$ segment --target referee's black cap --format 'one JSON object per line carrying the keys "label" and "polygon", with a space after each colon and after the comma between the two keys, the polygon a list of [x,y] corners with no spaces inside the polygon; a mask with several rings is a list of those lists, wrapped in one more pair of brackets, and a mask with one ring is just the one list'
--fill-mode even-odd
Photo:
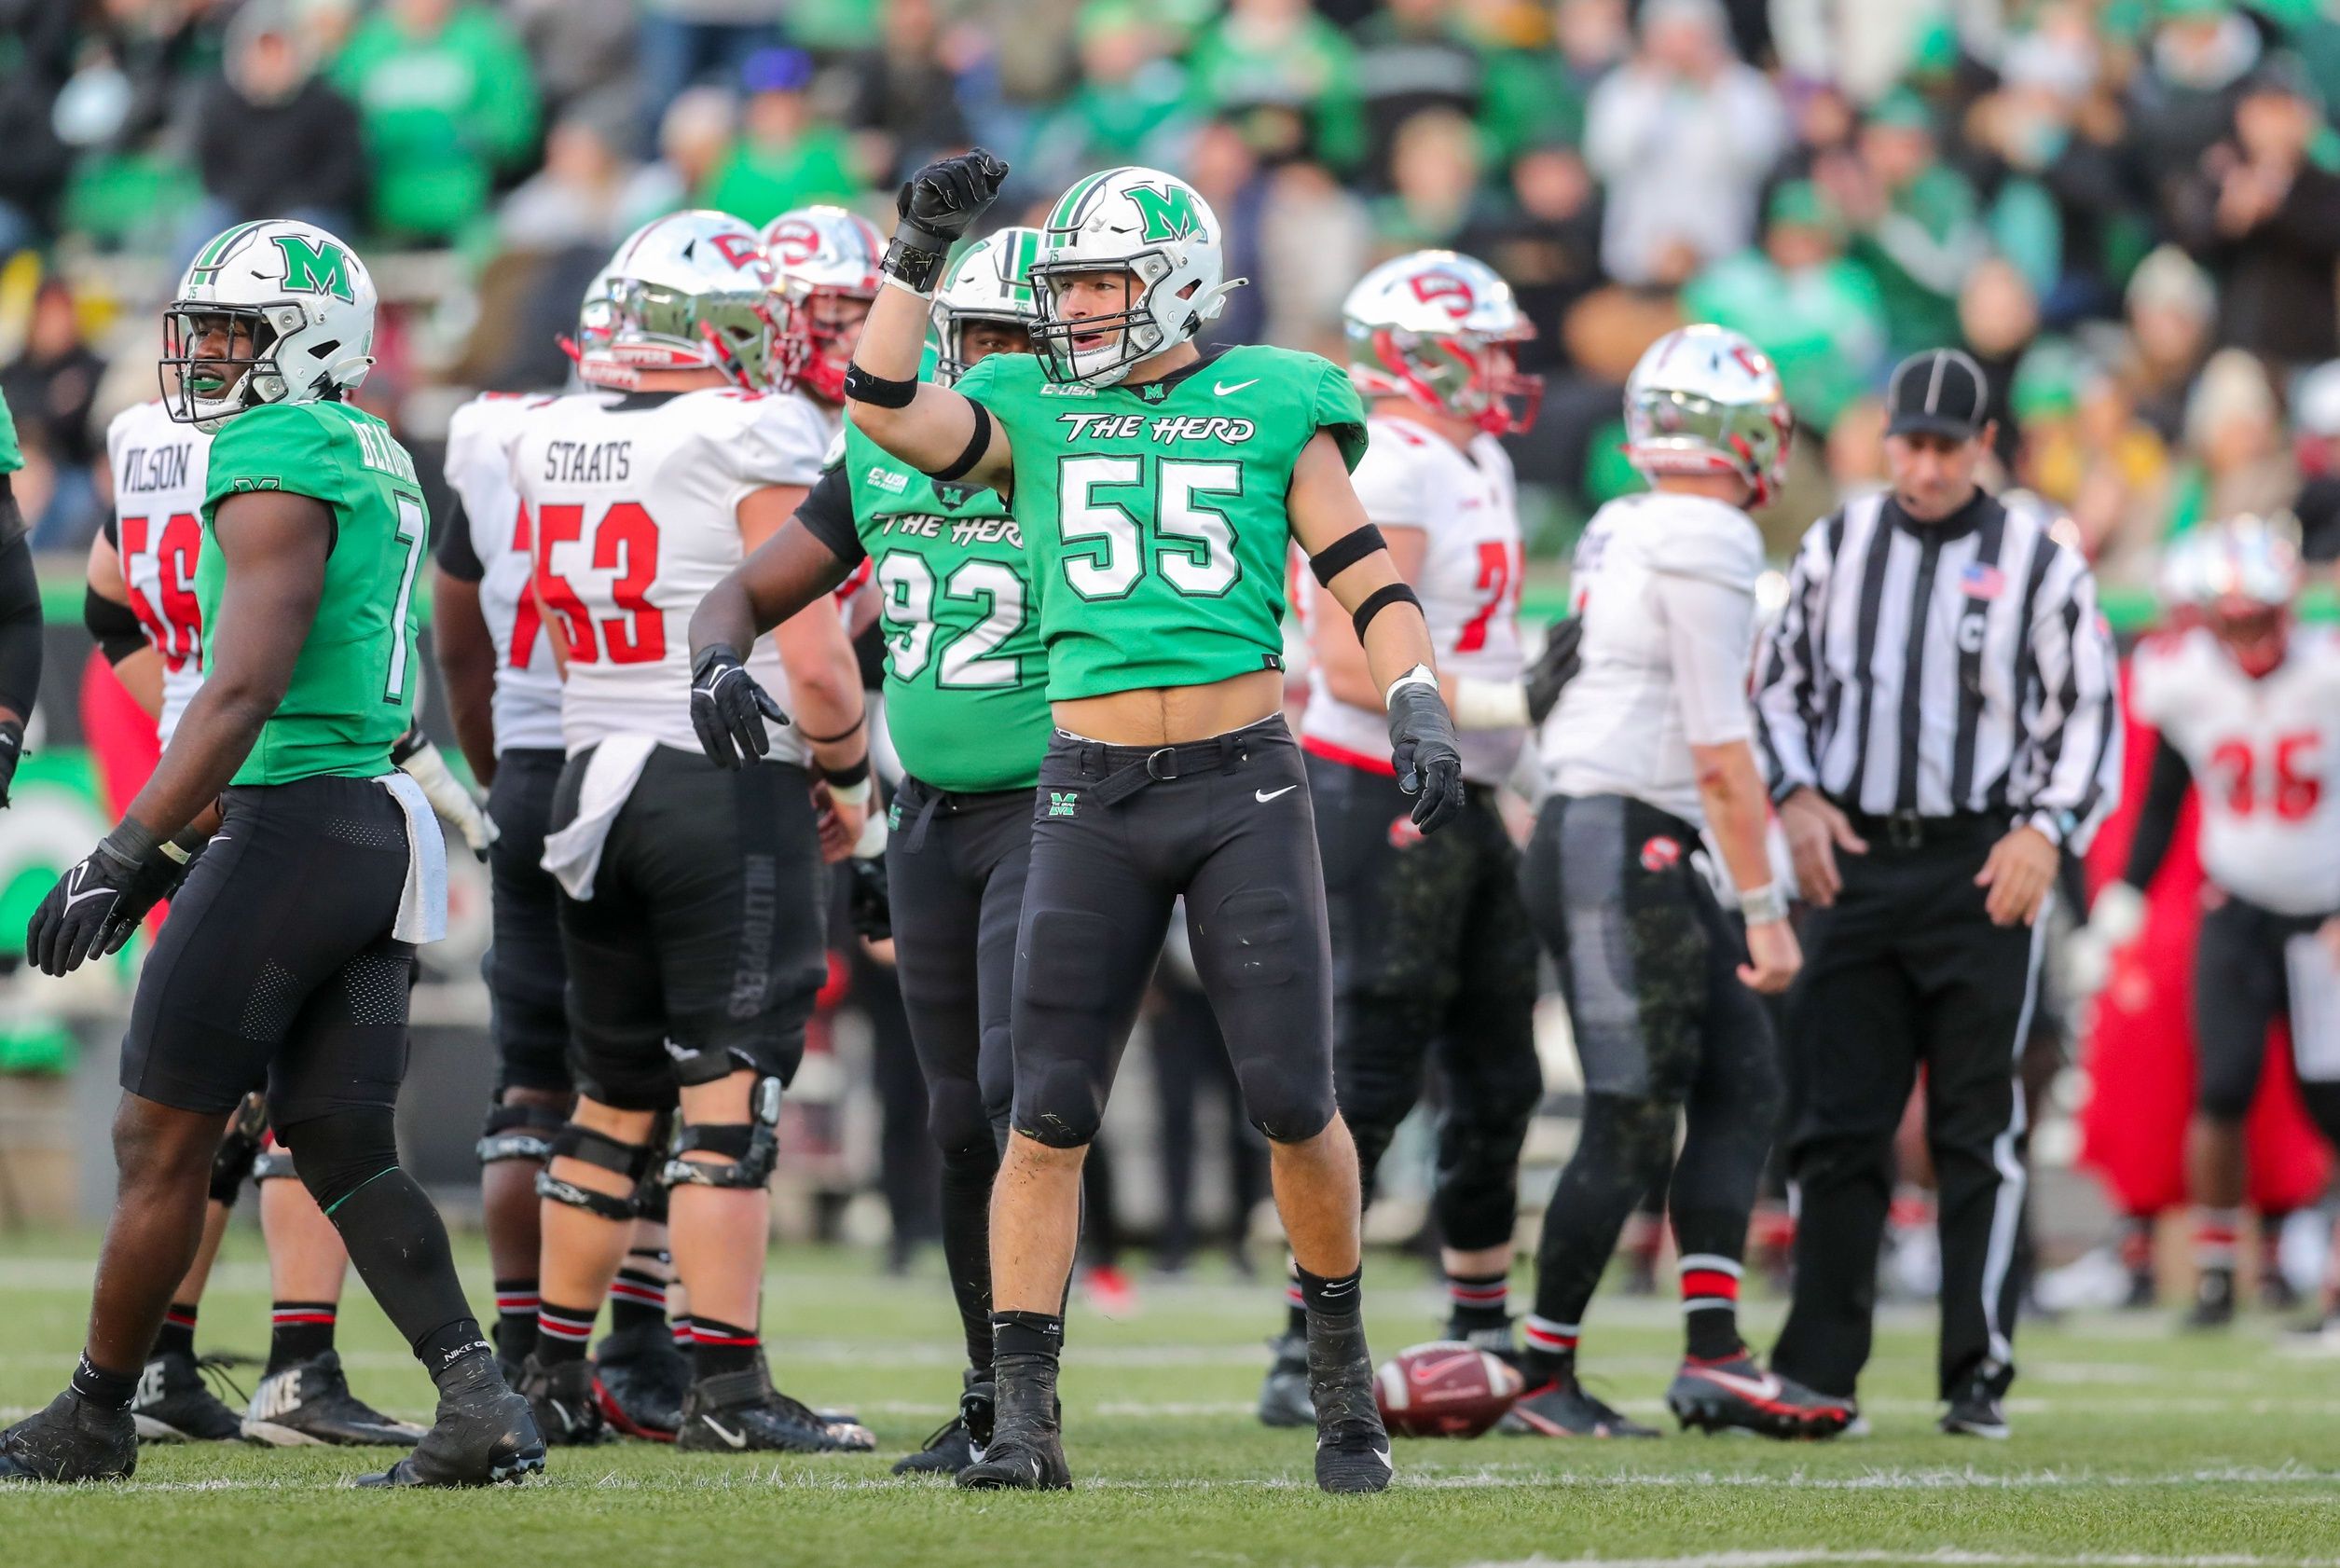
{"label": "referee's black cap", "polygon": [[1966,441],[1979,434],[1987,420],[1987,386],[1983,371],[1968,354],[1956,349],[1939,349],[1914,353],[1895,366],[1888,385],[1889,434],[1930,433]]}

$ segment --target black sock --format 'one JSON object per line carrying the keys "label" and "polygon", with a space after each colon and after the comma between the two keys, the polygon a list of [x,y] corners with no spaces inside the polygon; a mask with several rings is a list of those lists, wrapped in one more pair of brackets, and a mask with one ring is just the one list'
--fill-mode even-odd
{"label": "black sock", "polygon": [[336,1302],[279,1301],[272,1303],[271,1335],[268,1367],[269,1373],[324,1354],[334,1349],[337,1312]]}
{"label": "black sock", "polygon": [[475,1319],[466,1315],[431,1331],[412,1349],[443,1394],[454,1384],[492,1381],[499,1389],[504,1386],[494,1361],[493,1348],[484,1336]]}
{"label": "black sock", "polygon": [[1737,1259],[1713,1254],[1688,1254],[1680,1258],[1679,1267],[1687,1356],[1706,1362],[1730,1360],[1746,1354],[1746,1346],[1739,1332],[1736,1314],[1741,1267]]}
{"label": "black sock", "polygon": [[666,1320],[668,1282],[657,1270],[663,1265],[670,1266],[670,1255],[659,1250],[642,1251],[630,1252],[609,1289],[613,1332],[623,1333],[630,1329],[647,1330],[654,1326],[662,1327]]}
{"label": "black sock", "polygon": [[517,1366],[536,1348],[537,1316],[541,1302],[536,1277],[522,1277],[494,1281],[496,1317],[493,1337],[499,1357]]}
{"label": "black sock", "polygon": [[1343,1317],[1356,1315],[1361,1310],[1361,1266],[1338,1278],[1327,1278],[1315,1275],[1295,1265],[1306,1312],[1315,1316]]}
{"label": "black sock", "polygon": [[1507,1304],[1507,1270],[1474,1275],[1450,1274],[1447,1283],[1450,1304],[1449,1328],[1459,1338],[1473,1331],[1507,1328],[1509,1322]]}
{"label": "black sock", "polygon": [[587,1352],[596,1315],[594,1307],[573,1308],[544,1300],[540,1305],[537,1322],[534,1354],[540,1364],[549,1367],[584,1358]]}
{"label": "black sock", "polygon": [[197,1305],[173,1302],[168,1309],[164,1325],[158,1335],[153,1354],[158,1356],[167,1355],[178,1355],[192,1357],[194,1354],[194,1338],[199,1310]]}
{"label": "black sock", "polygon": [[702,1316],[693,1317],[693,1371],[697,1380],[748,1369],[755,1365],[761,1354],[760,1335],[755,1328],[727,1324]]}
{"label": "black sock", "polygon": [[84,1351],[71,1380],[72,1390],[87,1402],[103,1409],[126,1411],[131,1406],[139,1379],[139,1372],[115,1373],[97,1367]]}
{"label": "black sock", "polygon": [[1065,1325],[1062,1315],[1019,1311],[1004,1311],[992,1314],[991,1326],[995,1357],[1038,1357],[1053,1363],[1061,1357]]}

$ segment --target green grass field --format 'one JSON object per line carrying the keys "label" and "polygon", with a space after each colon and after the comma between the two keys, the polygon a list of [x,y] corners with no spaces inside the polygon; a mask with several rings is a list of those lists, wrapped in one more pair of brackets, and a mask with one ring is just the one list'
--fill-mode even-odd
{"label": "green grass field", "polygon": [[[1874,1437],[1807,1448],[1681,1435],[1629,1446],[1491,1437],[1473,1442],[1399,1442],[1397,1487],[1380,1498],[1328,1499],[1313,1490],[1306,1435],[1263,1431],[1248,1411],[1277,1295],[1220,1278],[1142,1287],[1143,1314],[1124,1324],[1077,1316],[1063,1393],[1078,1489],[1071,1495],[972,1497],[936,1481],[894,1481],[886,1465],[939,1423],[956,1391],[955,1324],[938,1270],[887,1281],[860,1255],[785,1253],[773,1274],[764,1324],[781,1384],[810,1401],[854,1406],[882,1439],[878,1457],[758,1463],[631,1444],[555,1452],[549,1475],[527,1487],[461,1494],[356,1493],[342,1483],[389,1451],[153,1447],[131,1482],[69,1491],[0,1489],[0,1568],[480,1564],[1305,1564],[1352,1568],[1600,1561],[1676,1568],[1757,1568],[1826,1562],[2252,1568],[2340,1562],[2340,1362],[2284,1355],[2264,1317],[2223,1339],[2179,1339],[2162,1315],[2026,1327],[2010,1442],[1989,1444],[1934,1433],[1930,1326],[1913,1314],[1893,1316],[1865,1393]],[[54,1394],[80,1341],[91,1240],[56,1236],[0,1242],[0,1408],[10,1420]],[[1606,1300],[1596,1305],[1586,1343],[1590,1378],[1627,1410],[1655,1421],[1678,1343],[1669,1304]],[[341,1337],[356,1390],[387,1409],[428,1417],[429,1385],[354,1286]],[[268,1292],[256,1239],[238,1231],[202,1313],[202,1348],[264,1350]],[[1433,1336],[1439,1307],[1416,1272],[1377,1259],[1369,1318],[1379,1353]],[[489,1293],[476,1247],[464,1253],[478,1301]],[[1778,1307],[1749,1314],[1767,1339]]]}

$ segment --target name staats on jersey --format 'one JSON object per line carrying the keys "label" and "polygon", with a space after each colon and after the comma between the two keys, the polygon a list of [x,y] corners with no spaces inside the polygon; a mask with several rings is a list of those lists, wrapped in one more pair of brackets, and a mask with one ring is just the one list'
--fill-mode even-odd
{"label": "name staats on jersey", "polygon": [[[1046,690],[1048,668],[1022,530],[996,489],[937,483],[887,454],[857,428],[847,426],[838,473],[849,492],[853,538],[823,526],[813,529],[843,559],[872,559],[887,650],[885,664],[888,730],[905,770],[925,783],[947,791],[993,791],[1033,787],[1052,727]],[[809,505],[799,516],[814,525]]]}
{"label": "name staats on jersey", "polygon": [[[827,436],[819,418],[801,396],[712,388],[695,391],[568,396],[527,420],[513,448],[513,481],[533,521],[535,592],[559,621],[568,653],[562,701],[563,741],[572,755],[615,734],[638,735],[697,756],[700,748],[690,720],[688,618],[707,593],[744,558],[736,509],[752,492],[775,486],[809,488],[819,480]],[[746,667],[785,708],[791,706],[787,679],[775,644],[764,638],[747,653]],[[794,726],[769,725],[774,758],[802,763],[807,753]]]}
{"label": "name staats on jersey", "polygon": [[[1466,452],[1414,420],[1377,416],[1369,421],[1370,447],[1353,479],[1370,519],[1381,528],[1418,530],[1425,538],[1425,553],[1412,583],[1423,606],[1441,674],[1506,681],[1518,680],[1524,665],[1516,624],[1524,555],[1512,465],[1497,439],[1482,433],[1475,437]],[[1304,747],[1382,772],[1390,772],[1386,714],[1340,700],[1328,688],[1321,669],[1311,668],[1309,699],[1301,722]],[[1509,777],[1526,738],[1525,727],[1460,732],[1465,776],[1469,781],[1496,785]]]}
{"label": "name staats on jersey", "polygon": [[[207,532],[214,527],[220,502],[240,492],[283,491],[314,498],[333,509],[335,530],[315,619],[298,654],[286,693],[231,782],[268,786],[319,776],[373,777],[391,772],[390,747],[408,726],[418,688],[416,586],[431,530],[412,459],[381,420],[343,402],[265,405],[236,415],[213,437],[201,519]],[[208,538],[199,557],[197,582],[202,625],[215,626],[228,567]]]}
{"label": "name staats on jersey", "polygon": [[2253,679],[2242,670],[2206,627],[2141,645],[2135,659],[2130,701],[2138,719],[2154,726],[2186,759],[2201,802],[2200,857],[2208,878],[2230,894],[2280,914],[2301,915],[2340,912],[2340,634],[2327,627],[2295,626],[2283,662],[2264,678]]}
{"label": "name staats on jersey", "polygon": [[130,606],[162,662],[162,706],[157,727],[160,740],[167,746],[181,716],[202,680],[202,616],[197,594],[197,572],[202,542],[201,513],[206,493],[211,435],[173,420],[158,399],[127,407],[108,424],[106,442],[115,499],[109,535],[117,549]]}
{"label": "name staats on jersey", "polygon": [[490,711],[498,756],[514,748],[558,750],[563,746],[560,676],[551,637],[544,632],[530,582],[534,568],[529,515],[521,506],[512,477],[512,451],[527,420],[557,401],[555,397],[487,393],[459,406],[449,420],[444,475],[462,506],[461,538],[451,530],[442,548],[442,566],[477,585],[480,607],[497,655]]}
{"label": "name staats on jersey", "polygon": [[1764,565],[1760,534],[1742,512],[1716,501],[1677,494],[1645,493],[1605,503],[1588,526],[1573,557],[1571,597],[1583,624],[1580,672],[1566,687],[1541,731],[1541,756],[1556,791],[1572,796],[1605,793],[1632,796],[1700,826],[1704,825],[1690,747],[1746,738],[1753,731],[1747,687],[1755,630],[1755,586]]}
{"label": "name staats on jersey", "polygon": [[1097,388],[1051,383],[1034,356],[992,354],[970,369],[955,389],[982,403],[1009,433],[1013,456],[1012,511],[1025,531],[1049,659],[1049,698],[1080,698],[1139,688],[1199,685],[1265,668],[1281,668],[1286,556],[1291,539],[1287,497],[1298,455],[1318,430],[1333,434],[1352,470],[1366,451],[1365,411],[1344,370],[1315,355],[1268,347],[1237,347],[1205,357],[1154,383]]}

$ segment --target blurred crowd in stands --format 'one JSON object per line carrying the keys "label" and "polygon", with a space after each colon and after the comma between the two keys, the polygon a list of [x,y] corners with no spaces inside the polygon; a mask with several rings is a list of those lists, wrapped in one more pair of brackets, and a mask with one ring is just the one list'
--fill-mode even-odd
{"label": "blurred crowd in stands", "polygon": [[241,216],[299,215],[357,240],[391,298],[369,401],[425,447],[456,394],[557,384],[565,368],[555,341],[616,239],[679,204],[718,206],[759,225],[794,204],[831,199],[882,213],[902,173],[933,154],[980,141],[1015,165],[1003,221],[1028,213],[1080,172],[1131,160],[1172,168],[1204,190],[1232,229],[1231,271],[1252,278],[1218,324],[1221,335],[1337,351],[1341,298],[1373,260],[1406,248],[1446,244],[1482,255],[1514,282],[1540,335],[1528,358],[1551,382],[1541,425],[1515,442],[1548,553],[1597,502],[1635,482],[1616,451],[1617,385],[1644,345],[1683,318],[1725,322],[1777,357],[1801,424],[1795,480],[1766,522],[1777,548],[1841,493],[1880,475],[1879,381],[1895,355],[1962,342],[1991,375],[2004,477],[2066,509],[2111,585],[2149,583],[2157,542],[2209,515],[2292,504],[2319,558],[2340,552],[2340,0],[0,0],[0,380],[35,453],[40,543],[71,549],[95,526],[103,417],[147,390],[154,308],[200,239]]}

